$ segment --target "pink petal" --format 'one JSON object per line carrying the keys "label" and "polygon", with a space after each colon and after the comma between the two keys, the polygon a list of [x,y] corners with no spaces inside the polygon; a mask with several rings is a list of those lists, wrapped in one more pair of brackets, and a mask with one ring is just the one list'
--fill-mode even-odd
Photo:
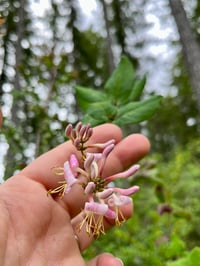
{"label": "pink petal", "polygon": [[91,171],[90,170],[91,165],[94,160],[94,155],[91,153],[86,155],[86,159],[84,163],[84,167],[87,172]]}
{"label": "pink petal", "polygon": [[86,156],[89,157],[92,155],[93,156],[95,161],[97,161],[102,158],[102,153],[86,153]]}
{"label": "pink petal", "polygon": [[139,186],[133,186],[127,189],[117,188],[118,187],[113,188],[114,191],[120,193],[122,195],[128,196],[133,194],[137,192],[139,190]]}
{"label": "pink petal", "polygon": [[79,166],[79,162],[77,158],[73,153],[70,157],[69,163],[70,165],[70,167],[74,175],[77,176],[77,171],[76,170]]}
{"label": "pink petal", "polygon": [[76,181],[77,183],[77,179],[76,179],[74,174],[73,173],[73,172],[70,167],[69,161],[66,161],[64,164],[64,177],[67,183],[67,187],[71,187],[71,185],[75,183]]}
{"label": "pink petal", "polygon": [[135,165],[134,165],[127,170],[123,172],[115,174],[106,178],[106,180],[105,178],[106,182],[110,182],[116,179],[121,178],[125,178],[129,177],[135,173],[140,167],[141,166],[137,164]]}
{"label": "pink petal", "polygon": [[96,143],[89,146],[90,147],[97,147],[103,149],[110,145],[110,144],[114,144],[116,142],[114,141],[116,140],[112,139],[108,141],[103,143]]}
{"label": "pink petal", "polygon": [[108,210],[108,206],[107,204],[103,204],[94,202],[87,202],[86,201],[84,210],[87,212],[93,212],[100,215],[105,215],[105,214]]}
{"label": "pink petal", "polygon": [[115,145],[113,143],[111,144],[110,144],[106,147],[104,149],[102,155],[103,153],[103,156],[107,157],[109,154],[113,149]]}
{"label": "pink petal", "polygon": [[93,182],[89,182],[85,188],[84,192],[87,194],[89,194],[93,193],[93,192],[95,188],[95,183]]}
{"label": "pink petal", "polygon": [[118,196],[114,194],[113,193],[112,197],[110,197],[108,201],[108,205],[111,207],[118,206],[122,206],[132,203],[132,198],[131,198],[127,196]]}
{"label": "pink petal", "polygon": [[99,173],[101,176],[104,168],[104,167],[107,157],[109,154],[113,149],[115,145],[113,144],[114,143],[110,144],[106,147],[105,148],[103,151],[102,155],[102,159],[99,164]]}
{"label": "pink petal", "polygon": [[109,197],[113,192],[113,189],[111,188],[107,188],[109,189],[105,189],[104,191],[96,193],[97,197],[102,198],[100,199],[105,199]]}

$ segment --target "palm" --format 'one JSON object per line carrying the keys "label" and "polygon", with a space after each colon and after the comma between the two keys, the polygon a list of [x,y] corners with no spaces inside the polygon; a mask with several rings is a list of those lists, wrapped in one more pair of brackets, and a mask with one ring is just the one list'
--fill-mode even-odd
{"label": "palm", "polygon": [[[16,261],[20,261],[20,265],[48,265],[64,265],[65,259],[69,260],[71,256],[79,252],[76,240],[75,240],[68,213],[51,198],[46,196],[46,190],[39,183],[23,177],[18,176],[15,180],[9,180],[6,185],[6,191],[10,193],[2,194],[2,198],[5,203],[5,207],[8,212],[7,230],[3,233],[9,232],[7,241],[13,244],[10,248],[13,260],[13,265],[17,265]],[[82,260],[80,255],[77,259],[79,262],[78,266]],[[17,241],[12,241],[15,236]]]}

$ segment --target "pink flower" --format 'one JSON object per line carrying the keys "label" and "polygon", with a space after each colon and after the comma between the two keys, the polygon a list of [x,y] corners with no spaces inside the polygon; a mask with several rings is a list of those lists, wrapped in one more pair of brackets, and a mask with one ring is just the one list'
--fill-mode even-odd
{"label": "pink flower", "polygon": [[70,157],[69,162],[70,167],[72,172],[73,172],[74,176],[77,176],[78,172],[77,171],[78,166],[79,168],[79,163],[77,158],[73,153]]}
{"label": "pink flower", "polygon": [[[57,167],[55,173],[58,175],[64,175],[65,181],[61,182],[61,185],[57,188],[50,190],[49,194],[59,193],[62,197],[66,193],[70,193],[72,186],[81,180],[80,177],[85,177],[81,184],[84,192],[87,196],[87,201],[85,204],[83,212],[83,219],[79,226],[80,231],[84,228],[88,234],[94,237],[98,237],[101,233],[105,234],[104,225],[104,218],[113,219],[116,225],[120,225],[125,219],[121,211],[121,207],[132,203],[132,199],[130,196],[137,192],[139,190],[139,186],[134,186],[127,188],[114,187],[114,181],[120,178],[124,179],[129,177],[136,173],[139,168],[138,164],[131,166],[129,169],[119,173],[114,174],[105,178],[102,177],[107,159],[112,152],[115,146],[115,139],[108,140],[103,143],[96,143],[87,145],[87,142],[92,135],[93,131],[89,124],[84,126],[80,121],[74,129],[70,123],[66,129],[66,135],[72,142],[75,147],[80,153],[82,160],[82,168],[79,164],[77,157],[73,154],[71,155],[69,160],[64,163],[64,167]],[[92,148],[98,149],[98,152],[92,152]],[[109,183],[112,182],[113,186],[109,188]],[[90,147],[90,152],[86,151]]]}
{"label": "pink flower", "polygon": [[72,185],[78,181],[74,174],[72,169],[71,169],[69,161],[66,161],[64,164],[64,177],[66,181],[67,185],[65,191],[65,193],[68,193],[71,189]]}
{"label": "pink flower", "polygon": [[121,178],[125,178],[129,177],[134,174],[135,174],[138,169],[139,169],[140,165],[136,164],[137,165],[134,165],[127,170],[113,175],[108,177],[105,179],[108,183],[114,180]]}

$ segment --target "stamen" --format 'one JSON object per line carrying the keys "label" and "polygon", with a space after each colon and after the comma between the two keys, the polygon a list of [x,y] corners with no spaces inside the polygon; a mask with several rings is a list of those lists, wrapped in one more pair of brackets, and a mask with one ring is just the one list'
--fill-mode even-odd
{"label": "stamen", "polygon": [[64,173],[64,168],[62,167],[56,167],[56,166],[51,169],[53,169],[53,173],[58,176],[65,174]]}
{"label": "stamen", "polygon": [[103,223],[104,216],[102,215],[98,215],[100,216],[95,215],[94,212],[88,212],[83,220],[79,225],[78,229],[79,229],[80,232],[85,224],[85,229],[87,233],[89,236],[93,236],[94,238],[98,238],[101,234],[105,234],[104,221]]}
{"label": "stamen", "polygon": [[123,214],[122,211],[121,211],[119,206],[116,206],[115,209],[116,215],[115,222],[116,226],[121,226],[123,222],[124,223],[126,220],[126,219]]}
{"label": "stamen", "polygon": [[61,182],[57,182],[63,184],[53,189],[48,190],[47,195],[52,194],[50,195],[54,194],[58,194],[59,197],[63,197],[65,193],[66,187],[67,189],[67,185],[66,181],[59,181]]}

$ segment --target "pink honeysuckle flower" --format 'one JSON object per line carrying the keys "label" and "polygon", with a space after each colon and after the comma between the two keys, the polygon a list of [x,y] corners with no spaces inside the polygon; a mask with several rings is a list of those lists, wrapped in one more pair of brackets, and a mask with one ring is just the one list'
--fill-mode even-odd
{"label": "pink honeysuckle flower", "polygon": [[89,182],[86,186],[84,192],[87,194],[92,194],[94,192],[95,188],[95,183],[93,182]]}
{"label": "pink honeysuckle flower", "polygon": [[109,154],[113,149],[115,145],[113,144],[115,143],[112,143],[110,144],[104,148],[102,153],[103,157],[107,158],[107,157]]}
{"label": "pink honeysuckle flower", "polygon": [[132,203],[132,198],[128,196],[121,195],[117,195],[114,193],[109,197],[108,202],[108,204],[110,207],[123,206],[127,205],[131,203]]}
{"label": "pink honeysuckle flower", "polygon": [[90,170],[90,176],[91,180],[93,180],[98,177],[99,173],[98,165],[96,161],[95,160],[91,163]]}
{"label": "pink honeysuckle flower", "polygon": [[108,218],[109,219],[114,219],[116,218],[116,214],[113,210],[109,209],[108,205],[103,203],[98,203],[93,201],[91,202],[87,202],[85,203],[84,214],[85,216],[79,227],[79,229],[80,231],[85,224],[86,233],[87,232],[91,237],[91,235],[96,238],[97,237],[102,233],[103,234],[105,234],[104,225],[104,217]]}
{"label": "pink honeysuckle flower", "polygon": [[116,214],[113,210],[109,209],[109,206],[108,205],[104,203],[91,202],[87,202],[85,203],[85,207],[84,209],[86,213],[91,212],[96,213],[94,214],[102,215],[106,217],[111,219],[115,219],[116,218]]}
{"label": "pink honeysuckle flower", "polygon": [[120,208],[121,207],[132,203],[132,198],[128,196],[120,195],[116,195],[118,194],[113,193],[109,198],[107,202],[109,207],[112,208],[114,208],[115,214],[116,212],[115,223],[118,227],[119,226],[125,221],[126,221],[126,219],[123,214]]}
{"label": "pink honeysuckle flower", "polygon": [[77,158],[73,153],[70,157],[69,162],[70,167],[75,177],[77,176],[78,172],[77,173],[77,169],[79,166],[79,162]]}
{"label": "pink honeysuckle flower", "polygon": [[[70,123],[66,129],[66,135],[72,142],[76,150],[80,152],[82,163],[79,164],[77,157],[73,154],[71,155],[69,161],[64,162],[64,167],[55,167],[55,175],[64,175],[65,181],[61,181],[61,185],[55,189],[49,190],[48,194],[58,193],[61,197],[66,193],[70,193],[72,186],[78,182],[82,185],[83,191],[87,196],[87,201],[85,204],[83,211],[83,219],[79,226],[79,230],[85,229],[90,236],[97,237],[101,234],[105,234],[104,225],[104,218],[113,219],[116,225],[121,225],[122,222],[126,220],[121,211],[121,207],[131,203],[133,199],[129,196],[139,191],[139,186],[134,186],[126,188],[115,187],[114,180],[121,178],[127,178],[133,175],[139,168],[137,164],[122,172],[114,174],[103,179],[103,177],[106,160],[114,148],[116,140],[112,139],[102,143],[86,144],[92,135],[93,131],[89,124],[84,126],[80,121],[74,128]],[[91,152],[92,148],[98,148],[98,152]],[[86,151],[90,147],[90,152]]]}
{"label": "pink honeysuckle flower", "polygon": [[108,183],[120,178],[125,178],[129,177],[135,173],[140,167],[140,165],[136,164],[134,165],[127,170],[113,175],[108,177],[105,179]]}
{"label": "pink honeysuckle flower", "polygon": [[106,188],[108,189],[103,189],[105,190],[101,192],[97,192],[96,195],[99,199],[106,199],[113,193],[113,189],[111,188]]}
{"label": "pink honeysuckle flower", "polygon": [[[90,166],[90,172],[92,172],[95,177],[99,175],[100,177],[102,174],[103,170],[107,157],[114,147],[114,144],[112,143],[107,142],[107,144],[103,150],[103,152],[101,153],[86,153],[86,158],[84,166],[88,169]],[[93,172],[92,170],[93,167]],[[89,163],[90,161],[90,165]]]}
{"label": "pink honeysuckle flower", "polygon": [[102,175],[106,160],[108,156],[113,149],[114,148],[114,144],[112,143],[110,144],[104,148],[103,152],[102,153],[102,158],[99,165],[99,174]]}
{"label": "pink honeysuckle flower", "polygon": [[96,214],[103,215],[105,215],[108,210],[108,205],[103,203],[91,202],[87,202],[85,203],[85,207],[84,209],[87,214],[87,212],[91,212],[91,211]]}
{"label": "pink honeysuckle flower", "polygon": [[[93,154],[87,154],[85,165],[89,174],[89,179],[90,181],[86,187],[85,192],[87,192],[92,203],[88,205],[86,203],[86,207],[84,210],[87,218],[84,219],[85,223],[91,223],[91,218],[93,221],[93,231],[92,235],[94,235],[94,230],[98,236],[99,233],[97,227],[100,228],[99,230],[102,231],[102,226],[100,227],[100,220],[97,222],[98,226],[94,225],[94,214],[103,216],[107,218],[114,219],[116,224],[120,226],[125,219],[120,209],[120,207],[131,203],[133,199],[127,196],[134,194],[139,190],[139,186],[134,186],[127,189],[120,188],[116,187],[107,187],[108,184],[116,179],[120,178],[126,178],[136,172],[140,165],[135,165],[131,167],[127,170],[121,173],[110,176],[104,179],[101,177],[105,163],[107,157],[113,148],[113,144],[109,144],[102,152],[102,157],[98,155],[98,157],[93,156]],[[97,207],[103,210],[103,206],[107,208],[108,211],[104,213],[99,213]],[[89,224],[86,225],[89,231]],[[87,208],[90,206],[90,209]]]}
{"label": "pink honeysuckle flower", "polygon": [[91,156],[92,155],[94,157],[95,161],[99,162],[98,161],[102,158],[102,153],[91,153],[87,152],[86,155],[86,161],[87,159],[87,158]]}
{"label": "pink honeysuckle flower", "polygon": [[122,195],[128,196],[133,194],[137,192],[139,190],[139,186],[132,186],[132,187],[125,189],[115,187],[114,186],[113,191],[117,192]]}
{"label": "pink honeysuckle flower", "polygon": [[107,142],[101,143],[90,144],[88,147],[90,148],[94,148],[94,147],[98,148],[103,149],[110,145],[110,144],[114,144],[115,142],[115,140],[113,139],[109,140]]}
{"label": "pink honeysuckle flower", "polygon": [[67,187],[66,185],[65,193],[68,193],[71,189],[72,185],[78,181],[78,180],[74,174],[70,166],[69,160],[68,162],[67,160],[64,164],[64,177],[66,181]]}
{"label": "pink honeysuckle flower", "polygon": [[84,169],[87,173],[87,175],[90,175],[91,167],[91,165],[94,160],[94,155],[92,153],[88,153],[90,154],[87,154],[84,162]]}

